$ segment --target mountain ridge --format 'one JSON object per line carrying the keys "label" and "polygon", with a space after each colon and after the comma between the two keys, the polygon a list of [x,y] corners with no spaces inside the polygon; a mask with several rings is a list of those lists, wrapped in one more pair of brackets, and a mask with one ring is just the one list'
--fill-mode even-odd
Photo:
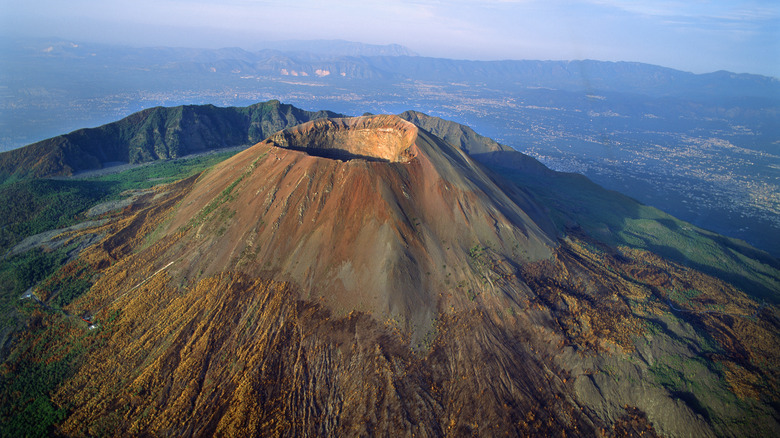
{"label": "mountain ridge", "polygon": [[[227,72],[245,75],[278,77],[295,71],[312,79],[327,80],[352,79],[462,81],[481,83],[520,83],[530,87],[545,87],[570,91],[639,93],[656,97],[679,96],[701,97],[716,96],[765,97],[769,95],[776,100],[780,94],[780,80],[774,77],[747,73],[736,73],[723,70],[706,73],[695,73],[647,63],[627,61],[571,60],[563,61],[541,60],[510,60],[478,61],[419,56],[404,53],[403,48],[345,43],[347,49],[319,49],[316,45],[292,44],[292,51],[273,47],[254,52],[239,48],[206,49],[159,47],[137,48],[76,43],[61,41],[52,43],[46,40],[27,42],[23,40],[6,45],[5,50],[10,58],[18,61],[18,68],[31,63],[37,67],[53,69],[63,61],[81,59],[84,74],[113,61],[121,69],[151,69],[161,74],[168,71]],[[389,47],[393,54],[382,54],[382,47]]]}
{"label": "mountain ridge", "polygon": [[135,113],[121,120],[94,128],[82,129],[0,154],[0,177],[9,178],[68,176],[78,172],[103,168],[107,164],[119,162],[135,164],[163,159],[176,158],[199,152],[254,143],[277,131],[296,124],[316,118],[337,116],[329,111],[309,112],[273,100],[241,108],[235,107],[222,108],[211,105],[189,105],[174,107],[154,107]]}
{"label": "mountain ridge", "polygon": [[[549,208],[562,214],[556,222],[560,232],[578,234],[582,231],[610,245],[625,245],[663,254],[667,258],[731,282],[755,296],[777,302],[776,290],[780,290],[780,277],[776,274],[764,275],[757,272],[780,272],[780,260],[762,250],[758,250],[741,240],[722,236],[679,220],[653,207],[645,205],[626,195],[603,188],[581,174],[552,171],[537,160],[476,133],[468,127],[413,111],[407,111],[399,116],[459,145],[475,159],[503,177],[515,182],[534,195],[536,200],[555,198]],[[660,224],[651,230],[640,225],[635,229],[620,222],[627,219],[635,224],[648,220]],[[757,266],[733,264],[733,254],[742,254],[744,258],[759,261]],[[700,236],[707,242],[707,250],[698,249]],[[613,221],[612,211],[619,211],[622,217],[621,221]]]}

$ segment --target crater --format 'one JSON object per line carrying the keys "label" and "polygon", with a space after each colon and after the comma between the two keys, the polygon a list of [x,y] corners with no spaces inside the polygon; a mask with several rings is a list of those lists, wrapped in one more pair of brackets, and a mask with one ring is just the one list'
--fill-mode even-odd
{"label": "crater", "polygon": [[417,127],[411,123],[392,115],[378,115],[347,118],[320,119],[302,124],[276,133],[267,140],[276,147],[300,151],[313,156],[344,161],[356,159],[371,161],[404,163],[409,161],[416,155],[412,148],[417,137]]}

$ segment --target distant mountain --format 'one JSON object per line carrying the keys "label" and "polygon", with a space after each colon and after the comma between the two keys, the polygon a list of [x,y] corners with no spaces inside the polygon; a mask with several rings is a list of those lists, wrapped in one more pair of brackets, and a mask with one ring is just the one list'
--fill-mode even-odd
{"label": "distant mountain", "polygon": [[289,40],[285,41],[273,41],[263,42],[256,45],[256,48],[277,50],[283,52],[305,53],[320,56],[418,56],[418,54],[406,47],[397,44],[381,45],[368,44],[341,40]]}
{"label": "distant mountain", "polygon": [[38,38],[40,39],[7,39],[0,43],[0,49],[4,53],[21,57],[42,56],[50,59],[59,58],[83,59],[93,57],[108,57],[113,54],[113,59],[136,62],[159,62],[167,55],[173,62],[186,60],[200,62],[229,59],[240,61],[258,60],[265,56],[282,53],[292,54],[306,58],[326,58],[372,56],[418,56],[418,54],[406,47],[396,44],[380,45],[340,40],[293,40],[258,42],[249,49],[234,47],[215,49],[208,49],[181,47],[139,47],[106,45],[95,43],[74,42],[67,40]]}
{"label": "distant mountain", "polygon": [[[131,74],[141,68],[160,73],[174,71],[197,73],[232,73],[239,76],[256,75],[275,77],[290,75],[293,70],[313,78],[346,79],[382,79],[499,84],[520,84],[524,86],[588,92],[617,92],[662,97],[674,96],[701,97],[753,97],[780,98],[780,79],[757,75],[739,74],[723,71],[704,74],[695,74],[659,66],[634,62],[611,62],[591,60],[556,61],[518,60],[492,61],[470,61],[418,56],[405,47],[397,45],[374,45],[344,41],[284,41],[261,43],[262,50],[253,51],[237,48],[209,49],[157,47],[143,48],[76,43],[59,40],[11,40],[0,46],[0,53],[13,60],[7,74],[26,68],[69,69],[68,65],[79,68],[82,75],[91,76],[93,68],[103,70],[107,65],[116,70],[110,74]],[[70,64],[78,60],[78,66]]]}
{"label": "distant mountain", "polygon": [[168,108],[158,107],[139,112],[119,121],[95,128],[83,129],[0,154],[0,178],[48,177],[70,175],[77,172],[102,168],[105,164],[126,163],[140,163],[163,159],[177,158],[192,154],[221,148],[253,144],[281,129],[314,119],[337,116],[328,111],[308,112],[274,100],[242,108],[222,108],[209,105],[196,106],[192,105]]}
{"label": "distant mountain", "polygon": [[780,98],[780,81],[775,78],[746,74],[736,74],[724,71],[705,74],[695,74],[664,67],[634,62],[612,62],[589,60],[561,61],[512,60],[500,61],[472,61],[419,57],[373,57],[367,60],[371,67],[393,76],[428,81],[452,81],[483,82],[489,84],[520,84],[526,87],[537,87],[573,91],[595,92],[599,91],[643,94],[656,97],[677,96],[697,97],[712,96],[765,96],[768,91],[775,98]]}

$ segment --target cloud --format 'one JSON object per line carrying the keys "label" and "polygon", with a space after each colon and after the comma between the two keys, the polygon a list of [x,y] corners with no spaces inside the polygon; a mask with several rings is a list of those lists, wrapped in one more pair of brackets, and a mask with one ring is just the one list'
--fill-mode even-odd
{"label": "cloud", "polygon": [[780,4],[775,1],[745,1],[719,0],[676,1],[660,0],[589,0],[592,4],[623,11],[629,13],[649,17],[659,18],[671,23],[682,22],[686,23],[697,22],[708,25],[715,23],[730,24],[738,23],[744,27],[758,26],[767,22],[777,22],[780,18]]}

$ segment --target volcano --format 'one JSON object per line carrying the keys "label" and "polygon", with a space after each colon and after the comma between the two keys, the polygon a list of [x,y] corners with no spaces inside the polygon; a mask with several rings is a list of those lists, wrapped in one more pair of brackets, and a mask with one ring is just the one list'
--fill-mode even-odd
{"label": "volcano", "polygon": [[[68,307],[70,314],[87,314],[94,325],[82,364],[51,398],[66,413],[56,432],[67,435],[452,436],[538,435],[549,436],[727,435],[778,430],[777,400],[779,343],[777,307],[762,304],[729,283],[645,250],[608,244],[594,238],[569,215],[535,191],[475,161],[466,151],[420,127],[426,116],[406,114],[418,124],[390,115],[318,119],[278,132],[200,174],[141,196],[103,231],[109,235],[79,259],[96,270],[94,286]],[[506,164],[522,163],[522,177],[538,179],[551,188],[572,181],[515,152],[498,148]]]}
{"label": "volcano", "polygon": [[488,278],[483,279],[473,259],[476,252],[490,251],[491,257],[530,262],[551,257],[555,239],[552,225],[530,199],[520,191],[505,192],[463,152],[395,116],[375,116],[348,119],[327,119],[304,124],[274,135],[213,169],[194,186],[166,230],[169,234],[191,224],[194,234],[171,247],[159,260],[177,261],[171,272],[188,279],[200,273],[211,275],[228,270],[252,275],[267,269],[275,280],[293,282],[306,292],[305,298],[326,301],[332,310],[345,309],[363,311],[380,318],[396,318],[415,333],[415,340],[425,335],[442,306],[457,305],[468,297],[467,292],[441,300],[437,297],[457,284],[474,295],[493,288]]}

